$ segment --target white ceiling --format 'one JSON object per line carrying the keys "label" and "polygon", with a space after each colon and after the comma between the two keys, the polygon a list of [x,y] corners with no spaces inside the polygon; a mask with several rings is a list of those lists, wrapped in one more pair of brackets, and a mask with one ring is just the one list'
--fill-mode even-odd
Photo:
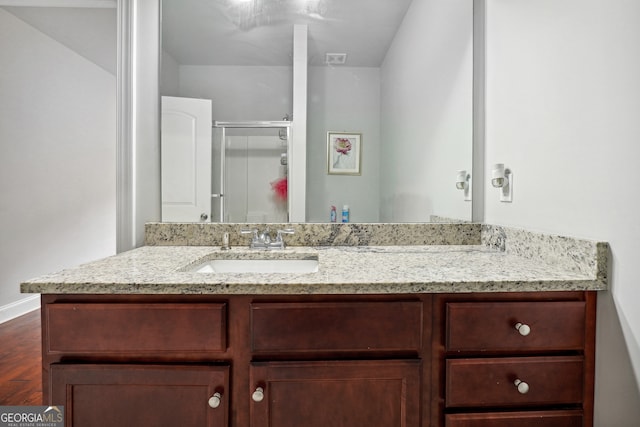
{"label": "white ceiling", "polygon": [[[238,4],[238,0],[162,0],[163,49],[182,65],[291,65],[293,24],[308,24],[308,46],[310,65],[323,65],[325,53],[347,53],[346,65],[379,67],[412,0],[251,0],[247,3]],[[254,19],[254,23],[249,19],[241,20],[242,8],[248,9],[252,4],[254,8]]]}
{"label": "white ceiling", "polygon": [[[293,30],[293,24],[308,24],[308,49],[310,65],[323,65],[326,53],[347,53],[346,65],[379,67],[412,0],[251,0],[243,6],[237,4],[238,0],[162,0],[162,36],[163,49],[181,65],[291,65]],[[29,24],[115,75],[116,71],[116,43],[117,13],[112,0],[50,0],[59,7],[40,7],[52,3],[30,0],[0,0],[0,6]],[[240,23],[241,11],[248,3],[260,11],[253,22],[246,20]],[[20,3],[36,7],[11,6]]]}

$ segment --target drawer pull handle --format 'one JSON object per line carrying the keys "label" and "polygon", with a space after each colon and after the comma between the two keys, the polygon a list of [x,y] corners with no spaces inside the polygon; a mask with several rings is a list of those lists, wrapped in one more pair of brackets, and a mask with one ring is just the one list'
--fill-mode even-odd
{"label": "drawer pull handle", "polygon": [[522,336],[528,336],[531,331],[531,329],[529,325],[521,323],[516,323],[515,328]]}
{"label": "drawer pull handle", "polygon": [[529,390],[529,386],[528,383],[525,382],[518,379],[517,378],[514,382],[514,384],[517,388],[518,392],[522,394],[527,394]]}
{"label": "drawer pull handle", "polygon": [[219,407],[221,402],[221,393],[217,392],[208,400],[208,401],[209,406],[214,409]]}
{"label": "drawer pull handle", "polygon": [[264,391],[262,387],[257,387],[255,391],[253,392],[252,396],[252,400],[255,402],[261,402],[264,398]]}

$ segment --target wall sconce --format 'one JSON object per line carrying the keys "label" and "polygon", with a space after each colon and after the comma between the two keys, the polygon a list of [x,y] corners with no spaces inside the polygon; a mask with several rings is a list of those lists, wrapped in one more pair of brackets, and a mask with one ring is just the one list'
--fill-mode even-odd
{"label": "wall sconce", "polygon": [[465,170],[458,170],[456,177],[456,189],[464,191],[464,201],[470,201],[471,199],[470,185],[471,175]]}
{"label": "wall sconce", "polygon": [[492,186],[496,188],[500,188],[500,202],[512,202],[513,175],[510,169],[504,167],[504,164],[495,164],[492,169],[492,177],[491,182]]}

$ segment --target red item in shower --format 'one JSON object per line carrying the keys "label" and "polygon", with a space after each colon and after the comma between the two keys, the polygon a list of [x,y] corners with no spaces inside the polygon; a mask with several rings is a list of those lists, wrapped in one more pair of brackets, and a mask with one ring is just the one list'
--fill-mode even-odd
{"label": "red item in shower", "polygon": [[275,193],[276,197],[282,200],[287,200],[288,188],[288,180],[285,176],[271,183],[272,188]]}

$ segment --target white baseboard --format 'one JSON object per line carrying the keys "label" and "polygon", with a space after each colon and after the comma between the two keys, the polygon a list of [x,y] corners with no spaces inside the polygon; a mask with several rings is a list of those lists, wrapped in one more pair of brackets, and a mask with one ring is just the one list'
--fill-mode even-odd
{"label": "white baseboard", "polygon": [[6,322],[22,315],[30,312],[40,308],[40,295],[33,295],[0,307],[0,324]]}

